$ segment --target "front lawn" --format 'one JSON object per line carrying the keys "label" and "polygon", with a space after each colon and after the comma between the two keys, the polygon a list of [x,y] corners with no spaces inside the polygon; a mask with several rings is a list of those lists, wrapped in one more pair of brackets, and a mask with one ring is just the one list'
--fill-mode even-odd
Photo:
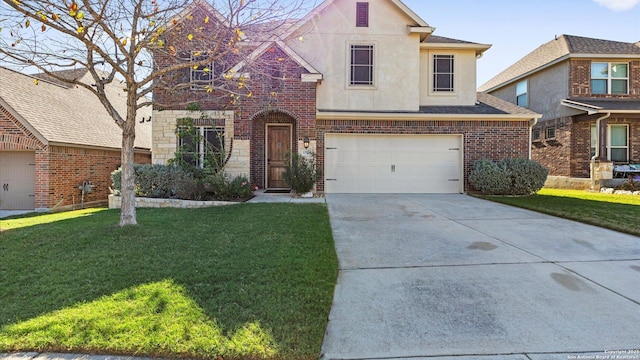
{"label": "front lawn", "polygon": [[577,190],[551,189],[543,189],[536,195],[525,197],[481,196],[483,198],[502,203],[536,211],[614,230],[640,236],[640,196],[632,195],[616,195]]}
{"label": "front lawn", "polygon": [[253,358],[315,359],[319,356],[337,275],[337,264],[326,206],[321,204],[243,204],[231,206],[202,209],[138,209],[138,227],[117,227],[119,212],[112,210],[87,210],[0,220],[0,352],[29,351],[84,352],[149,356],[204,358]]}

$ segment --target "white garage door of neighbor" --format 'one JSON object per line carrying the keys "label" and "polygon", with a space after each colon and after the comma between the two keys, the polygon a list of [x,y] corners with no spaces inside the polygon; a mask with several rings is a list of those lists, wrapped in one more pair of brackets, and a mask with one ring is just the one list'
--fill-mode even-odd
{"label": "white garage door of neighbor", "polygon": [[325,192],[331,193],[463,193],[462,154],[462,135],[391,135],[325,134]]}
{"label": "white garage door of neighbor", "polygon": [[0,152],[0,210],[33,210],[35,207],[35,152],[8,152]]}

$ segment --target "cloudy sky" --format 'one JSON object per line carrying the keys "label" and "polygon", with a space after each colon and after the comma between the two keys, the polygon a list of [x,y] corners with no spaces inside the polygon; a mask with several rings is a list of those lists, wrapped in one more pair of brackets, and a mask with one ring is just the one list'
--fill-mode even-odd
{"label": "cloudy sky", "polygon": [[477,86],[481,85],[502,70],[536,48],[562,34],[590,37],[629,42],[640,42],[640,0],[403,0],[403,2],[436,29],[437,35],[493,45],[478,62],[478,75]]}

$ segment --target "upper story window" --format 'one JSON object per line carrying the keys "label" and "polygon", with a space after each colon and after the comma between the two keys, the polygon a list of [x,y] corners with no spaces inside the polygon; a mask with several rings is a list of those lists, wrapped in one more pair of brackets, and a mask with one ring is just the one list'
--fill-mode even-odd
{"label": "upper story window", "polygon": [[528,84],[527,80],[519,81],[516,85],[516,104],[519,106],[524,107],[528,107]]}
{"label": "upper story window", "polygon": [[[208,63],[204,65],[195,65],[190,68],[190,82],[192,90],[205,90],[209,86],[213,85],[213,63]],[[192,51],[190,57],[191,62],[198,62],[206,60],[209,56],[209,54],[205,52],[199,51]]]}
{"label": "upper story window", "polygon": [[454,55],[434,55],[433,60],[433,92],[454,92]]}
{"label": "upper story window", "polygon": [[368,27],[369,25],[369,3],[367,2],[357,2],[356,5],[356,27]]}
{"label": "upper story window", "polygon": [[374,45],[350,45],[350,85],[374,85]]}
{"label": "upper story window", "polygon": [[628,94],[628,63],[613,63],[593,62],[591,65],[591,94]]}

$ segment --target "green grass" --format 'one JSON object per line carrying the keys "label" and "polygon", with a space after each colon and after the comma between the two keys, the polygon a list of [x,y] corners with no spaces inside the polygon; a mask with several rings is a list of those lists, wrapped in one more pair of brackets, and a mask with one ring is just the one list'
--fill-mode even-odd
{"label": "green grass", "polygon": [[232,206],[202,209],[138,209],[138,227],[117,227],[119,212],[111,210],[87,210],[0,220],[0,352],[35,351],[86,352],[150,356],[210,358],[223,355],[227,358],[251,358],[316,359],[319,355],[337,275],[337,264],[326,206],[319,204],[242,204]]}
{"label": "green grass", "polygon": [[486,199],[548,214],[602,227],[634,235],[640,236],[640,196],[607,194],[576,190],[552,189],[543,189],[536,195],[525,197],[481,196]]}

